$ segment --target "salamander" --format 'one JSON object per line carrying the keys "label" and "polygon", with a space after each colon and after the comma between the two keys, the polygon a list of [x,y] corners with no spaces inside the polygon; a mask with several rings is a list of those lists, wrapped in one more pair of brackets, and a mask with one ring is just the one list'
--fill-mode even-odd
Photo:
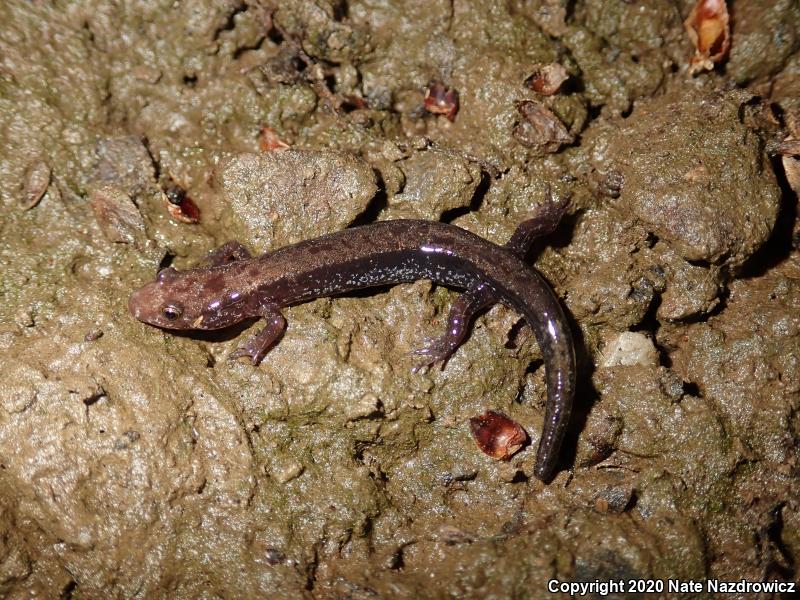
{"label": "salamander", "polygon": [[532,329],[543,354],[547,386],[545,417],[533,473],[544,482],[553,476],[572,407],[576,377],[573,338],[558,299],[541,275],[523,260],[533,240],[554,230],[568,206],[569,198],[544,203],[531,218],[520,224],[507,244],[502,247],[452,224],[415,220],[391,220],[351,228],[284,247],[255,258],[238,242],[229,242],[210,254],[203,266],[180,271],[170,267],[159,271],[156,280],[143,286],[131,295],[128,306],[133,316],[144,323],[171,330],[210,330],[228,327],[248,318],[261,317],[267,325],[231,354],[231,358],[248,357],[257,366],[286,329],[281,307],[369,287],[428,279],[445,286],[467,290],[452,304],[445,334],[414,353],[422,358],[417,368],[446,361],[462,343],[474,314],[499,301],[521,313]]}

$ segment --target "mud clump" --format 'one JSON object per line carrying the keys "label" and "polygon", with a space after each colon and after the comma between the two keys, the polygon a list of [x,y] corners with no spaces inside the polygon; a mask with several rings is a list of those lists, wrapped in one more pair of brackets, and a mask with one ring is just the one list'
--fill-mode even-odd
{"label": "mud clump", "polygon": [[[0,511],[0,597],[416,597],[523,598],[546,594],[548,580],[672,579],[797,580],[800,557],[800,272],[797,239],[797,203],[780,156],[800,123],[800,14],[792,1],[735,3],[731,11],[731,52],[710,73],[688,73],[693,48],[682,26],[692,2],[430,2],[228,1],[138,5],[0,2]],[[549,193],[572,202],[557,231],[538,242],[530,258],[562,299],[573,327],[580,371],[574,416],[555,479],[547,485],[532,477],[545,399],[544,369],[535,339],[513,311],[499,305],[478,316],[467,341],[444,366],[412,373],[412,352],[441,334],[456,293],[423,281],[286,308],[288,330],[259,367],[227,359],[252,332],[249,323],[214,333],[177,335],[140,324],[127,312],[128,295],[167,265],[180,269],[199,263],[210,248],[235,238],[256,253],[350,226],[394,217],[450,221],[502,245]],[[469,418],[498,412],[533,437],[496,461],[475,446]],[[164,195],[175,186],[196,202],[199,224],[171,217]],[[531,89],[531,78],[544,65],[558,65],[558,84]],[[429,110],[431,85],[450,94],[439,112]]]}

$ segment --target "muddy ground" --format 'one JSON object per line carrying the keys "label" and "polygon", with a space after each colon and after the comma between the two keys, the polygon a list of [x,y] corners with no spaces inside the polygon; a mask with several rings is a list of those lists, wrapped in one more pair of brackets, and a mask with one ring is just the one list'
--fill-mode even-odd
{"label": "muddy ground", "polygon": [[[0,596],[11,598],[542,598],[549,580],[665,579],[797,580],[800,549],[800,265],[797,202],[778,150],[800,123],[800,5],[794,0],[733,1],[731,55],[714,72],[691,76],[686,68],[693,50],[682,24],[693,3],[686,0],[339,1],[43,2],[0,2]],[[289,307],[287,333],[259,367],[226,359],[260,324],[215,334],[178,336],[141,324],[128,314],[127,297],[166,263],[184,269],[224,240],[237,239],[259,252],[356,224],[405,217],[450,221],[501,244],[545,197],[547,185],[556,195],[573,194],[569,215],[530,257],[562,299],[574,329],[580,372],[575,412],[556,478],[547,485],[531,476],[544,407],[543,365],[534,338],[512,310],[497,306],[478,318],[467,341],[444,367],[412,374],[412,351],[440,333],[455,293],[425,281]],[[524,426],[533,442],[506,463],[479,452],[468,419],[488,409],[502,410]],[[425,110],[424,91],[435,80],[459,94],[454,120]],[[525,85],[540,65],[561,64],[570,78],[547,97]],[[182,186],[201,211],[198,225],[170,217],[164,192]],[[271,149],[269,131],[291,149]]]}

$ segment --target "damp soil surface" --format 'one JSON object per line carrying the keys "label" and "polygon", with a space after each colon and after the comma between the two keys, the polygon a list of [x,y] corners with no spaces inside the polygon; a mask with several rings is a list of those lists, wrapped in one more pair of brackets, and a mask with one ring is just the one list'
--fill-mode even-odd
{"label": "damp soil surface", "polygon": [[[800,7],[792,0],[731,1],[731,54],[712,73],[688,74],[692,47],[682,24],[694,2],[676,1],[214,0],[119,3],[8,0],[0,5],[0,596],[8,598],[546,598],[548,581],[668,580],[795,581],[800,560],[800,246],[796,192],[800,171],[790,141],[800,138]],[[399,217],[449,221],[501,244],[549,195],[572,197],[568,215],[529,257],[561,298],[573,328],[579,367],[576,406],[556,477],[546,484],[532,476],[545,399],[543,362],[534,338],[512,310],[498,305],[477,317],[468,339],[447,364],[413,373],[414,351],[442,333],[455,292],[424,281],[301,304],[285,310],[289,329],[259,367],[227,357],[262,325],[249,322],[223,332],[177,335],[134,321],[127,297],[165,266],[191,267],[213,248],[233,238],[258,253],[350,226]],[[505,413],[527,431],[531,443],[505,462],[482,454],[471,435],[470,420],[489,410]],[[542,73],[567,76],[555,92]]]}

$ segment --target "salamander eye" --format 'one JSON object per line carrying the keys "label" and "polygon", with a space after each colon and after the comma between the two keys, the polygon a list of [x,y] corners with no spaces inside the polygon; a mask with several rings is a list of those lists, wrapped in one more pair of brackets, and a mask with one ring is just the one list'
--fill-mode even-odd
{"label": "salamander eye", "polygon": [[171,321],[177,319],[182,314],[182,310],[179,306],[175,305],[167,305],[162,312],[164,318]]}

